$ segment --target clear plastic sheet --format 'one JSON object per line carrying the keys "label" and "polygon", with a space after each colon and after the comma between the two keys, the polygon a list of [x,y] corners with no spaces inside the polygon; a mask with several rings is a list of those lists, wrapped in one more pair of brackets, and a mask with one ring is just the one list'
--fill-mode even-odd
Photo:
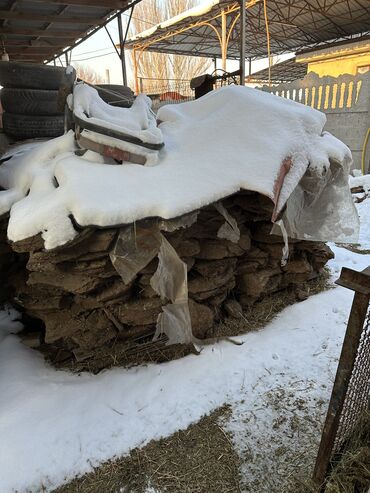
{"label": "clear plastic sheet", "polygon": [[217,233],[217,237],[221,239],[225,239],[230,241],[234,243],[238,243],[240,239],[240,231],[238,227],[237,222],[228,212],[221,202],[219,202],[214,204],[214,206],[219,213],[225,218],[225,222],[219,229]]}
{"label": "clear plastic sheet", "polygon": [[[346,167],[334,161],[330,161],[330,167],[322,169],[313,169],[309,168],[287,201],[286,208],[281,218],[289,237],[306,240],[321,241],[329,241],[347,243],[356,243],[359,232],[359,219],[352,198],[348,184],[349,162]],[[280,227],[274,226],[272,230],[273,234],[280,234]]]}
{"label": "clear plastic sheet", "polygon": [[288,237],[286,229],[284,225],[283,220],[278,220],[275,224],[280,227],[281,233],[283,237],[284,241],[284,246],[282,250],[281,266],[285,266],[287,263],[289,256],[289,248]]}
{"label": "clear plastic sheet", "polygon": [[119,234],[113,249],[110,253],[110,258],[113,265],[125,284],[131,282],[135,277],[157,254],[160,248],[161,242],[161,236],[157,224],[149,224],[146,228],[144,223],[137,227],[134,223],[120,230]]}
{"label": "clear plastic sheet", "polygon": [[150,281],[151,286],[161,297],[163,299],[171,300],[173,303],[187,301],[188,297],[187,278],[187,264],[181,260],[172,246],[162,234],[161,236],[161,243],[158,256],[159,262],[157,270],[152,277]]}
{"label": "clear plastic sheet", "polygon": [[162,334],[166,334],[168,340],[165,345],[180,344],[188,344],[193,342],[193,338],[191,326],[191,321],[188,303],[186,302],[181,302],[179,303],[168,304],[162,307],[163,311],[158,318],[156,332],[153,339],[154,341],[160,338]]}
{"label": "clear plastic sheet", "polygon": [[175,250],[162,234],[161,237],[161,244],[158,256],[159,262],[157,270],[152,277],[150,283],[153,289],[160,295],[162,299],[166,299],[172,302],[162,307],[163,312],[159,316],[157,322],[157,328],[153,340],[159,339],[164,334],[168,337],[167,345],[176,344],[184,344],[191,343],[193,339],[190,314],[188,303],[187,268],[185,263],[180,259]]}

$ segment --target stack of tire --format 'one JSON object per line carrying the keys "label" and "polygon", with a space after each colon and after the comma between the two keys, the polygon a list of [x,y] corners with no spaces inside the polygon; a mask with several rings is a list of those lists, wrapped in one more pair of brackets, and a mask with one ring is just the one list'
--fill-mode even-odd
{"label": "stack of tire", "polygon": [[2,116],[3,130],[10,138],[17,140],[36,138],[47,138],[56,137],[64,133],[64,106],[60,104],[59,89],[66,84],[66,69],[62,67],[55,67],[44,65],[0,61],[0,86],[3,86],[0,93],[1,104],[4,111]]}
{"label": "stack of tire", "polygon": [[131,107],[134,100],[134,94],[130,87],[122,85],[108,84],[97,84],[96,88],[100,97],[107,103],[113,106],[121,107],[126,108]]}

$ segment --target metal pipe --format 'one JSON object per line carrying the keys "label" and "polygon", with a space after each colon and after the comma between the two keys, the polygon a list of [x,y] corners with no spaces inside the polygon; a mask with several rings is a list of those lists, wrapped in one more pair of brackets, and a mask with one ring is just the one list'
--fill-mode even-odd
{"label": "metal pipe", "polygon": [[226,70],[226,60],[227,52],[226,54],[227,48],[227,19],[226,14],[224,10],[222,10],[221,21],[221,29],[222,27],[221,34],[221,44],[222,64],[222,68],[225,72]]}
{"label": "metal pipe", "polygon": [[120,57],[120,53],[119,53],[115,43],[114,42],[112,37],[108,30],[106,25],[105,24],[104,28],[107,33],[114,48],[118,56],[119,57]]}
{"label": "metal pipe", "polygon": [[138,71],[138,65],[136,49],[133,49],[132,55],[133,57],[134,75],[135,83],[135,94],[137,95],[139,94],[139,90]]}
{"label": "metal pipe", "polygon": [[125,61],[124,46],[123,32],[122,25],[122,18],[120,14],[119,16],[117,16],[118,29],[120,45],[120,53],[119,55],[121,62],[122,77],[123,85],[127,86],[127,77]]}
{"label": "metal pipe", "polygon": [[245,85],[245,59],[246,45],[245,47],[246,39],[246,9],[244,0],[240,0],[240,85]]}
{"label": "metal pipe", "polygon": [[[129,5],[127,5],[125,9],[120,9],[119,12],[118,12],[108,19],[107,18],[104,22],[93,29],[85,36],[78,41],[73,44],[73,48],[77,47],[79,45],[85,41],[92,36],[119,15],[127,10],[131,7],[131,8],[141,1],[142,0],[132,0]],[[65,52],[70,50],[70,46],[69,48],[63,50],[62,52],[55,56],[50,58],[47,62],[50,62],[60,57],[60,55],[64,54]]]}

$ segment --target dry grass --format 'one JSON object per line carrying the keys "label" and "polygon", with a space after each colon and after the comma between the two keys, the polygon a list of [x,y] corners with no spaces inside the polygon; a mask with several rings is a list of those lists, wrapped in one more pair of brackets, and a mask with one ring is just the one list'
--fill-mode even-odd
{"label": "dry grass", "polygon": [[326,488],[325,493],[367,493],[370,488],[370,410],[364,416],[346,443],[344,444],[342,454],[333,460],[333,468]]}
{"label": "dry grass", "polygon": [[144,493],[149,485],[155,490],[168,493],[239,493],[239,472],[240,460],[233,447],[230,437],[221,427],[222,423],[230,413],[228,405],[218,409],[208,416],[203,417],[199,422],[167,438],[151,442],[143,448],[133,450],[130,455],[114,461],[110,461],[97,468],[92,472],[65,485],[55,490],[54,493],[117,493],[121,491],[127,493]]}
{"label": "dry grass", "polygon": [[[288,288],[275,293],[252,305],[249,309],[244,309],[240,319],[229,318],[222,321],[214,330],[212,336],[218,337],[233,336],[240,335],[252,331],[260,329],[273,320],[277,314],[287,307],[297,302],[297,293],[295,288]],[[324,267],[322,272],[317,278],[305,283],[307,290],[307,296],[314,295],[333,287],[330,281],[330,271]]]}
{"label": "dry grass", "polygon": [[334,457],[331,464],[331,470],[325,488],[322,490],[308,478],[299,478],[299,475],[292,481],[291,488],[287,493],[368,493],[370,489],[370,410],[363,417],[345,444],[343,445],[341,453]]}

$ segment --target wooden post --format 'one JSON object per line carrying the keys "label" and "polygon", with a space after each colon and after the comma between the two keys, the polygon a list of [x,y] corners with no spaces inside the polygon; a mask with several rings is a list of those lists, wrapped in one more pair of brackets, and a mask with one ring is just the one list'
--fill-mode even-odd
{"label": "wooden post", "polygon": [[354,367],[370,299],[370,267],[359,273],[347,268],[343,268],[340,277],[336,283],[347,288],[355,291],[353,302],[336,374],[335,380],[326,418],[319,449],[314,470],[313,478],[317,485],[322,488],[328,472],[341,417],[350,381]]}

